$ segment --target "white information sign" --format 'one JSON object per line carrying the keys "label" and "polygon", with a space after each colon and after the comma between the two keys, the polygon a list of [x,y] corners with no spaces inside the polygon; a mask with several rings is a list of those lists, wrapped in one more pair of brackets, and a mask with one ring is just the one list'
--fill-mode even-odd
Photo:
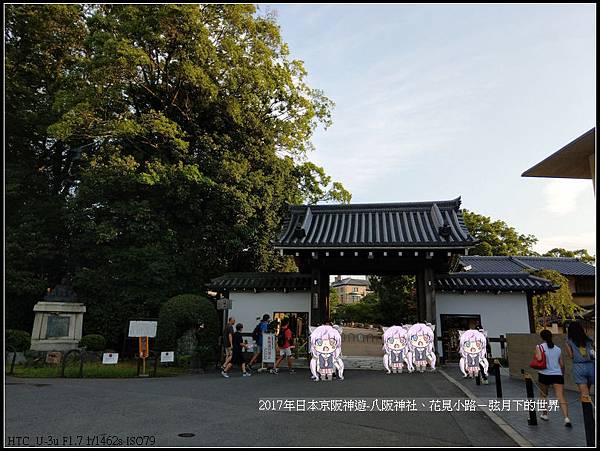
{"label": "white information sign", "polygon": [[271,333],[263,333],[262,354],[262,359],[264,363],[275,363],[276,357],[276,339],[275,334]]}
{"label": "white information sign", "polygon": [[174,352],[172,351],[168,352],[161,352],[161,363],[172,362],[174,362]]}
{"label": "white information sign", "polygon": [[103,353],[103,358],[102,363],[105,364],[117,364],[118,362],[118,353]]}
{"label": "white information sign", "polygon": [[152,338],[156,336],[157,325],[157,321],[130,321],[128,337],[150,337]]}

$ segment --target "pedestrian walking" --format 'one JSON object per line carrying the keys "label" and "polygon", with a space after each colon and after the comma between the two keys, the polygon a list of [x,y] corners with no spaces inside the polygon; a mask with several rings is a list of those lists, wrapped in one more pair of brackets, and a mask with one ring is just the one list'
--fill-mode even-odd
{"label": "pedestrian walking", "polygon": [[589,397],[591,388],[595,383],[595,352],[592,339],[586,334],[580,322],[577,321],[570,324],[567,331],[567,340],[565,348],[565,352],[569,358],[573,360],[572,372],[573,378],[578,387],[582,397]]}
{"label": "pedestrian walking", "polygon": [[289,326],[289,318],[283,318],[281,325],[281,329],[278,336],[277,342],[280,354],[271,372],[277,375],[279,371],[278,366],[284,358],[287,358],[288,369],[290,374],[294,374],[292,350],[293,346],[293,334]]}
{"label": "pedestrian walking", "polygon": [[[568,416],[568,404],[564,395],[564,362],[562,356],[561,349],[553,343],[552,334],[549,330],[544,330],[539,334],[544,342],[536,346],[535,355],[535,359],[539,362],[546,361],[546,368],[539,370],[539,385],[541,398],[547,401],[549,387],[553,386],[561,408],[564,418],[564,425],[567,427],[572,427],[571,422]],[[543,410],[540,418],[545,421],[549,421],[548,410]]]}
{"label": "pedestrian walking", "polygon": [[243,378],[244,377],[250,376],[250,373],[246,371],[246,366],[245,359],[243,353],[248,346],[243,340],[242,332],[243,326],[240,322],[235,327],[236,331],[233,335],[232,346],[232,350],[231,361],[225,368],[222,372],[223,377],[229,378],[228,371],[235,365],[239,365],[241,369]]}
{"label": "pedestrian walking", "polygon": [[223,341],[225,349],[225,359],[222,367],[223,371],[231,361],[232,355],[232,347],[234,331],[235,317],[229,317],[228,322],[225,327],[223,331]]}
{"label": "pedestrian walking", "polygon": [[261,321],[257,325],[252,333],[252,337],[255,343],[256,347],[254,354],[247,366],[253,372],[253,368],[252,366],[258,359],[262,354],[263,334],[267,332],[269,323],[270,316],[268,314],[264,314]]}

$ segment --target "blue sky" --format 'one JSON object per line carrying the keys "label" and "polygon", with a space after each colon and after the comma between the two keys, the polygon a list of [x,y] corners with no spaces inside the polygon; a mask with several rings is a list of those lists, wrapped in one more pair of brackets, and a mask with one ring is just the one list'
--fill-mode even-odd
{"label": "blue sky", "polygon": [[293,57],[304,61],[310,86],[323,90],[335,103],[332,128],[318,129],[313,138],[316,149],[308,158],[324,167],[334,179],[343,182],[353,195],[353,202],[391,202],[450,199],[461,195],[464,208],[505,221],[521,232],[536,235],[540,240],[535,250],[543,252],[553,247],[586,248],[595,254],[595,201],[591,180],[522,178],[519,174],[596,125],[596,13],[594,5],[264,5],[259,9],[276,11],[284,40],[288,43]]}

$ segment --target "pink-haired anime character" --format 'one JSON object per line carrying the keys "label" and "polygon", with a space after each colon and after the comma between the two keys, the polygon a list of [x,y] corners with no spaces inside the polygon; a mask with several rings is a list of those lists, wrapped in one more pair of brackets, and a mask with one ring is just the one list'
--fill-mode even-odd
{"label": "pink-haired anime character", "polygon": [[405,362],[410,373],[414,370],[410,360],[410,352],[407,335],[407,328],[400,326],[392,326],[388,328],[383,327],[383,349],[385,353],[383,357],[383,363],[388,375],[392,373],[402,373]]}
{"label": "pink-haired anime character", "polygon": [[311,372],[315,381],[324,380],[332,380],[333,373],[337,370],[339,380],[343,380],[344,365],[341,356],[341,345],[342,339],[339,331],[334,327],[327,325],[323,325],[315,328],[310,327],[310,349],[312,357],[310,364]]}
{"label": "pink-haired anime character", "polygon": [[434,331],[435,325],[418,323],[413,325],[408,329],[407,333],[409,344],[409,348],[411,352],[411,364],[420,372],[424,372],[428,363],[433,371],[435,369],[436,357],[434,351],[434,342],[435,338]]}
{"label": "pink-haired anime character", "polygon": [[460,337],[459,341],[461,358],[459,364],[461,371],[465,377],[475,377],[479,375],[480,369],[480,364],[485,375],[488,376],[489,363],[486,358],[487,332],[482,329],[479,330],[471,329],[466,331],[459,331]]}

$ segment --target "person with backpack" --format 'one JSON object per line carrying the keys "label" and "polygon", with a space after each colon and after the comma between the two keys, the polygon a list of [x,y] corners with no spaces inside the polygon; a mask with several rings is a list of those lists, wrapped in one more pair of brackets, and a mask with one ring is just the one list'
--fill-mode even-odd
{"label": "person with backpack", "polygon": [[[539,386],[542,399],[547,400],[548,394],[549,386],[553,386],[561,408],[564,418],[564,425],[567,427],[573,427],[568,416],[568,404],[564,395],[564,363],[560,348],[553,343],[552,334],[548,329],[541,331],[540,336],[544,342],[536,346],[534,359],[538,362],[545,362],[544,367],[539,370]],[[541,420],[548,421],[548,410],[544,410],[540,416]]]}
{"label": "person with backpack", "polygon": [[293,334],[291,329],[289,326],[289,318],[284,318],[281,324],[281,328],[277,338],[277,344],[279,348],[279,357],[275,363],[274,368],[270,371],[274,374],[278,374],[279,371],[278,366],[285,357],[287,357],[288,370],[290,374],[296,373],[292,367],[293,358],[291,350],[293,347]]}
{"label": "person with backpack", "polygon": [[256,326],[252,333],[252,337],[256,346],[253,356],[247,366],[252,372],[253,370],[252,365],[257,361],[262,352],[263,338],[263,334],[267,332],[268,329],[270,316],[268,314],[264,314],[261,321]]}
{"label": "person with backpack", "polygon": [[576,321],[570,324],[567,331],[567,338],[565,350],[567,356],[573,360],[572,374],[574,380],[578,387],[582,397],[589,397],[590,393],[591,387],[595,382],[595,353],[592,339],[587,336],[580,322]]}

